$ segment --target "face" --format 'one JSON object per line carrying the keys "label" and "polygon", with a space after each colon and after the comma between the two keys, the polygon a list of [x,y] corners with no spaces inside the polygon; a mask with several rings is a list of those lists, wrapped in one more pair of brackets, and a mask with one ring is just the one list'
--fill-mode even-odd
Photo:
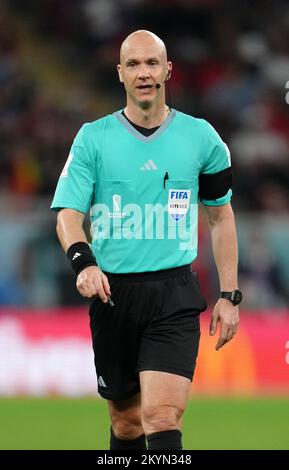
{"label": "face", "polygon": [[162,83],[170,73],[172,64],[167,61],[166,52],[165,48],[160,41],[146,34],[139,34],[130,36],[123,44],[121,50],[121,64],[118,65],[118,70],[120,81],[124,84],[128,97],[137,104],[143,107],[147,107],[151,105],[160,93],[164,93],[164,87],[156,88],[157,83]]}

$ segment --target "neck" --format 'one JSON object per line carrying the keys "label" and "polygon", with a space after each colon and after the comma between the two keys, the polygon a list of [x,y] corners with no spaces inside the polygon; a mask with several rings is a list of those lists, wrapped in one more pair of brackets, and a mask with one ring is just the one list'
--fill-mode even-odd
{"label": "neck", "polygon": [[147,108],[142,108],[138,105],[128,100],[127,105],[124,111],[127,117],[134,123],[139,126],[147,128],[151,128],[159,126],[164,122],[168,115],[170,111],[169,107],[163,102],[161,105],[156,103]]}

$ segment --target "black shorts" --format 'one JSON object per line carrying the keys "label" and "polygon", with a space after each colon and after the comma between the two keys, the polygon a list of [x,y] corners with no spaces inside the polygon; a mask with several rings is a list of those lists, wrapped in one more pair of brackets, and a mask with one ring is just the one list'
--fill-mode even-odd
{"label": "black shorts", "polygon": [[111,289],[111,298],[115,305],[105,304],[97,297],[90,306],[90,325],[92,336],[96,371],[98,379],[98,391],[101,396],[110,400],[126,399],[140,391],[139,372],[145,370],[162,371],[176,374],[192,379],[195,367],[198,350],[200,334],[199,313],[207,308],[206,303],[200,291],[196,276],[189,265],[176,268],[154,272],[127,274],[115,274],[105,273],[108,277]]}

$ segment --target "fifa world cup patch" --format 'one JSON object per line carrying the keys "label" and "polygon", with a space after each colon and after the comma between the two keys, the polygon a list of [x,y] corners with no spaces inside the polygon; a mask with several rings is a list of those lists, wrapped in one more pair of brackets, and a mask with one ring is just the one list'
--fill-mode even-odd
{"label": "fifa world cup patch", "polygon": [[189,208],[190,202],[190,198],[191,190],[185,190],[177,189],[179,190],[170,189],[168,199],[168,214],[173,220],[177,222],[183,219],[186,215]]}

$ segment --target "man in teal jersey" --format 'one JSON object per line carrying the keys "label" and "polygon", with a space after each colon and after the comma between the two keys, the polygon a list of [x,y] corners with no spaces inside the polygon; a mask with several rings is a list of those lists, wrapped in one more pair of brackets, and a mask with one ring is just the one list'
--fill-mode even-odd
{"label": "man in teal jersey", "polygon": [[[165,83],[170,77],[172,69],[163,41],[150,31],[140,30],[129,35],[121,46],[120,63],[117,67],[119,78],[126,90],[127,102],[125,109],[83,126],[77,134],[59,180],[51,208],[58,211],[57,234],[77,276],[76,286],[82,296],[93,299],[90,308],[90,320],[99,392],[107,401],[112,425],[111,430],[110,449],[146,449],[146,442],[149,449],[182,449],[181,422],[195,367],[200,335],[199,315],[206,307],[195,274],[190,269],[197,255],[197,233],[198,201],[202,202],[207,213],[220,285],[220,297],[212,313],[210,334],[214,335],[220,322],[220,335],[216,345],[216,351],[233,338],[237,330],[239,319],[238,305],[242,297],[237,288],[237,243],[233,211],[230,204],[231,194],[231,167],[229,150],[212,126],[202,119],[197,119],[170,108],[165,103]],[[83,229],[84,214],[90,209],[92,243],[90,248]]]}

